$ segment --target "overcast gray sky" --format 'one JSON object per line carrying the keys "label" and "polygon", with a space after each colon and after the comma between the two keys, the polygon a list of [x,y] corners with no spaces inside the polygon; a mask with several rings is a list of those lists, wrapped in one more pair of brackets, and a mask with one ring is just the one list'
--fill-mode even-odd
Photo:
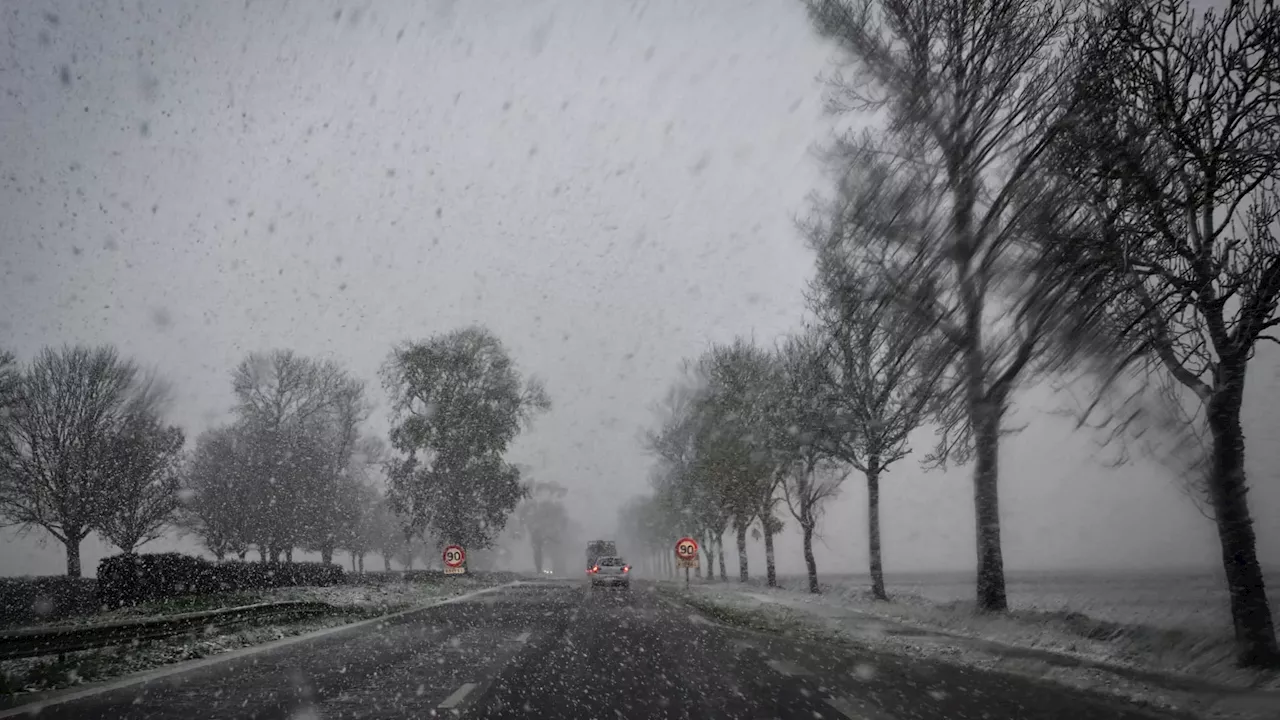
{"label": "overcast gray sky", "polygon": [[[819,78],[830,56],[795,2],[547,2],[15,2],[4,4],[0,56],[0,339],[26,359],[45,344],[111,342],[164,372],[180,387],[173,417],[193,435],[228,416],[231,368],[246,352],[282,347],[339,360],[370,381],[393,343],[479,321],[496,330],[526,371],[544,379],[555,406],[520,443],[514,458],[572,489],[571,513],[593,533],[610,535],[618,503],[644,490],[649,463],[637,439],[684,357],[741,333],[767,343],[799,323],[811,261],[791,221],[823,179],[809,149],[829,133]],[[1003,446],[1002,489],[1007,561],[1014,568],[1214,564],[1214,530],[1154,464],[1107,470],[1090,438],[1048,413],[1053,399],[1037,390],[1019,403],[1026,430]],[[968,468],[924,474],[910,460],[896,468],[884,486],[885,560],[892,569],[972,568],[974,540]],[[1254,505],[1264,562],[1280,563],[1280,494],[1271,439],[1279,412],[1266,401],[1280,386],[1274,357],[1264,354],[1251,377],[1248,414]],[[856,571],[865,568],[864,492],[855,483],[829,511],[818,557],[823,570]],[[0,575],[61,571],[61,547],[6,533]],[[778,547],[783,571],[802,569],[798,539],[789,533]],[[93,540],[85,546],[87,571],[104,552]],[[384,406],[373,416],[378,429],[387,425]]]}

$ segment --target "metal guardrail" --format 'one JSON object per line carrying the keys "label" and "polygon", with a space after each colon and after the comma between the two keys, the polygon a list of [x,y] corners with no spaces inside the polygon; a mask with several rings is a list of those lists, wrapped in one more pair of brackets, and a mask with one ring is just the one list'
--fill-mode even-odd
{"label": "metal guardrail", "polygon": [[307,601],[282,601],[139,620],[130,620],[92,625],[73,625],[12,630],[0,630],[0,661],[72,652],[202,632],[211,625],[223,629],[270,619],[295,618],[325,614],[340,609],[326,603]]}

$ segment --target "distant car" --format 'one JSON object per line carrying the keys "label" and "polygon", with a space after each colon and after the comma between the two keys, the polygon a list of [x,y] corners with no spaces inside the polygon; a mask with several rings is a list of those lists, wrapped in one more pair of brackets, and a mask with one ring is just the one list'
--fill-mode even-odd
{"label": "distant car", "polygon": [[595,565],[588,569],[588,575],[590,579],[592,588],[620,586],[625,589],[629,589],[630,583],[630,567],[621,557],[613,556],[598,557]]}

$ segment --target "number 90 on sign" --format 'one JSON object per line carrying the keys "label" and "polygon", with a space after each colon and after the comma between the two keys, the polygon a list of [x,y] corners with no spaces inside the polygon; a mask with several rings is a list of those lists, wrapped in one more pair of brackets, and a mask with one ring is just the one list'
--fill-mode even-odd
{"label": "number 90 on sign", "polygon": [[460,546],[454,545],[450,545],[443,550],[443,560],[446,567],[450,568],[454,568],[462,566],[465,560],[465,552]]}
{"label": "number 90 on sign", "polygon": [[696,558],[698,553],[698,544],[693,538],[683,538],[676,543],[675,552],[678,558],[688,560]]}

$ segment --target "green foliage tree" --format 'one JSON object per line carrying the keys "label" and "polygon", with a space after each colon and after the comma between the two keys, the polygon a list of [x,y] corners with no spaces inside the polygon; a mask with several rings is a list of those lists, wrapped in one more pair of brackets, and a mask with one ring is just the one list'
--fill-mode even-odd
{"label": "green foliage tree", "polygon": [[474,548],[487,547],[500,532],[524,494],[517,469],[503,458],[507,448],[536,413],[550,409],[550,402],[540,383],[522,379],[501,341],[485,328],[473,326],[442,334],[395,349],[382,369],[383,384],[391,398],[392,413],[391,446],[403,455],[387,464],[391,500],[398,513],[407,519],[409,533],[429,533],[437,539]]}

